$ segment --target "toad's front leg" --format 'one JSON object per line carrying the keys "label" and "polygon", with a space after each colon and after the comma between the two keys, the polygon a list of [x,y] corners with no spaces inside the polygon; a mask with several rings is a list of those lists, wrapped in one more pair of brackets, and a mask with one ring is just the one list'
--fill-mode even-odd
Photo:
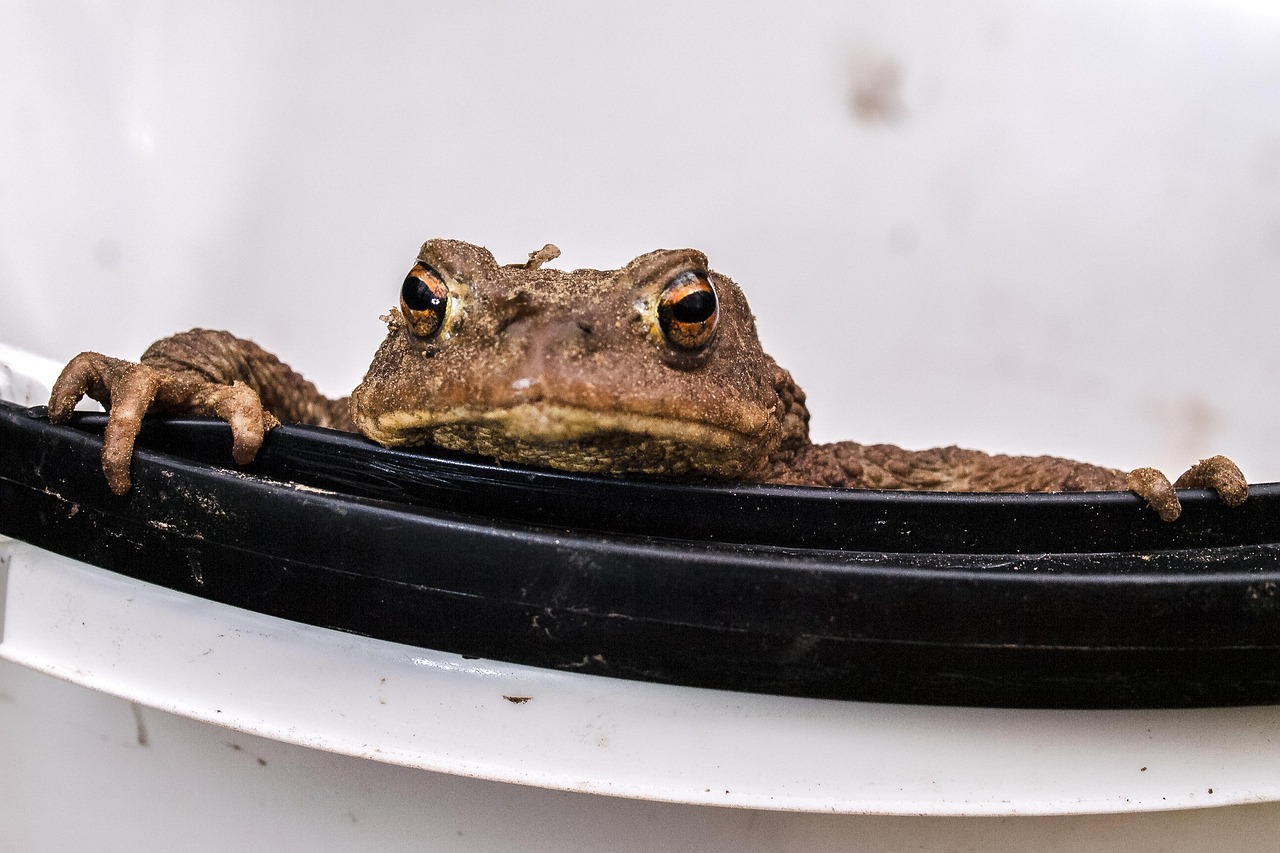
{"label": "toad's front leg", "polygon": [[233,431],[233,458],[242,465],[254,459],[266,432],[283,419],[352,430],[346,400],[330,400],[320,395],[313,385],[254,343],[221,331],[196,329],[155,342],[136,363],[85,351],[70,361],[53,386],[49,404],[49,420],[62,423],[70,418],[78,399],[86,395],[102,403],[109,413],[103,445],[103,469],[112,492],[122,494],[130,489],[130,470],[133,448],[144,417],[148,412],[206,414],[228,421]]}
{"label": "toad's front leg", "polygon": [[1229,506],[1237,506],[1248,496],[1247,482],[1237,467],[1227,457],[1217,456],[1199,462],[1173,483],[1153,467],[1127,472],[1061,458],[996,455],[954,447],[914,451],[891,445],[863,445],[851,441],[833,444],[804,446],[774,459],[771,481],[797,484],[926,491],[975,492],[1037,492],[1131,490],[1140,496],[1166,522],[1180,517],[1181,506],[1174,488],[1211,487]]}

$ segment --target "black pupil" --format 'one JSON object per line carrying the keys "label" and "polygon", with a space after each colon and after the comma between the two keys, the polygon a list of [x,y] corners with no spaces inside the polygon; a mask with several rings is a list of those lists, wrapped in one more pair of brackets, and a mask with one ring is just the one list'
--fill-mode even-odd
{"label": "black pupil", "polygon": [[423,311],[440,312],[444,301],[433,292],[427,284],[416,276],[411,274],[404,281],[401,297],[408,308],[414,311]]}
{"label": "black pupil", "polygon": [[705,322],[714,314],[716,306],[714,294],[707,290],[696,290],[686,295],[672,306],[672,316],[678,321],[684,323],[698,323]]}

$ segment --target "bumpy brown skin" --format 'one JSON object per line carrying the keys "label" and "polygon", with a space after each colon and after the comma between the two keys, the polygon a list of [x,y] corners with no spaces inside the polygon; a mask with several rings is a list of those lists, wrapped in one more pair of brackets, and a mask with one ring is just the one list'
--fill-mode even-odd
{"label": "bumpy brown skin", "polygon": [[[50,401],[50,420],[66,421],[79,398],[87,394],[111,409],[102,462],[112,491],[127,492],[133,443],[145,412],[190,412],[223,417],[233,425],[235,460],[249,462],[276,419],[362,432],[384,445],[435,444],[512,461],[579,471],[713,477],[809,486],[983,492],[1134,490],[1166,521],[1181,513],[1174,487],[1212,487],[1231,506],[1246,499],[1247,483],[1234,464],[1220,456],[1198,462],[1174,484],[1150,467],[1128,472],[1052,457],[1010,457],[951,447],[912,452],[892,445],[811,444],[805,395],[761,348],[747,303],[734,282],[707,269],[705,256],[694,250],[656,251],[614,271],[541,269],[559,253],[552,245],[531,254],[525,264],[499,266],[486,249],[457,241],[432,240],[423,245],[418,261],[432,269],[448,292],[448,313],[438,332],[422,338],[401,308],[390,312],[388,335],[352,399],[328,400],[307,381],[255,344],[220,331],[194,330],[158,341],[137,364],[86,352],[72,360],[56,383]],[[692,272],[714,287],[718,306],[714,332],[695,346],[679,345],[658,320],[658,307],[669,283]]]}
{"label": "bumpy brown skin", "polygon": [[855,488],[963,492],[1064,492],[1130,490],[1141,496],[1164,521],[1177,520],[1182,509],[1174,488],[1211,488],[1231,507],[1244,502],[1248,493],[1247,480],[1232,461],[1221,455],[1199,461],[1173,484],[1155,468],[1140,468],[1130,472],[1049,456],[1018,456],[996,455],[952,446],[914,451],[887,444],[865,445],[847,441],[818,446],[808,440],[808,414],[803,393],[784,370],[777,385],[783,418],[784,438],[772,457],[763,481],[787,484]]}

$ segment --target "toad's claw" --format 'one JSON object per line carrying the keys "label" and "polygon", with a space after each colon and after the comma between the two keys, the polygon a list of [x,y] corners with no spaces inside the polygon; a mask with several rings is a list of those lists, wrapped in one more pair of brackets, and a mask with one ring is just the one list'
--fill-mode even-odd
{"label": "toad's claw", "polygon": [[1147,501],[1163,521],[1172,521],[1179,517],[1182,508],[1174,489],[1181,488],[1208,488],[1214,490],[1222,501],[1232,507],[1240,505],[1248,497],[1248,482],[1234,462],[1223,456],[1216,456],[1199,461],[1172,483],[1159,471],[1152,468],[1140,468],[1128,473],[1128,488]]}
{"label": "toad's claw", "polygon": [[243,382],[237,381],[231,385],[205,384],[192,401],[192,411],[215,414],[231,426],[233,435],[232,456],[238,464],[247,464],[255,458],[267,431],[279,425],[279,421],[263,407],[258,393]]}
{"label": "toad's claw", "polygon": [[1181,505],[1173,486],[1163,473],[1153,468],[1139,468],[1130,472],[1127,477],[1127,487],[1146,501],[1149,506],[1156,511],[1162,521],[1169,522],[1176,520],[1181,515]]}
{"label": "toad's claw", "polygon": [[133,448],[145,414],[150,409],[163,382],[163,377],[157,372],[142,365],[126,363],[118,372],[104,380],[110,391],[109,400],[101,401],[110,408],[103,443],[102,466],[109,488],[116,494],[124,494],[131,487],[130,470]]}
{"label": "toad's claw", "polygon": [[97,353],[81,353],[70,362],[54,384],[49,404],[49,417],[54,423],[68,421],[80,397],[88,395],[108,407],[108,421],[103,440],[102,466],[109,487],[115,494],[125,494],[131,487],[130,469],[134,446],[145,415],[150,411],[215,415],[227,421],[233,430],[233,457],[241,464],[251,461],[261,445],[265,432],[279,423],[263,406],[257,392],[240,381],[230,385],[210,382],[197,373],[172,371],[103,356]]}
{"label": "toad's claw", "polygon": [[1217,455],[1200,461],[1182,474],[1174,484],[1175,488],[1209,488],[1214,490],[1223,502],[1232,507],[1240,505],[1248,497],[1248,486],[1247,481],[1235,463],[1223,456]]}
{"label": "toad's claw", "polygon": [[124,367],[128,363],[93,352],[83,352],[72,359],[62,371],[53,386],[48,407],[49,420],[60,424],[70,418],[78,401],[86,395],[99,400],[104,396],[109,400],[106,378]]}

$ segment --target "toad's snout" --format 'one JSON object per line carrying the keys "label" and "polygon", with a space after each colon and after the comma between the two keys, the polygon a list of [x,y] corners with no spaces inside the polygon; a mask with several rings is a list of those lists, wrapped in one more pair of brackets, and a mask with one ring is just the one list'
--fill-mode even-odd
{"label": "toad's snout", "polygon": [[511,323],[504,332],[507,344],[518,354],[513,364],[508,385],[515,402],[535,402],[555,393],[567,376],[587,376],[594,361],[593,355],[601,350],[593,324],[584,319],[550,319],[525,315]]}

